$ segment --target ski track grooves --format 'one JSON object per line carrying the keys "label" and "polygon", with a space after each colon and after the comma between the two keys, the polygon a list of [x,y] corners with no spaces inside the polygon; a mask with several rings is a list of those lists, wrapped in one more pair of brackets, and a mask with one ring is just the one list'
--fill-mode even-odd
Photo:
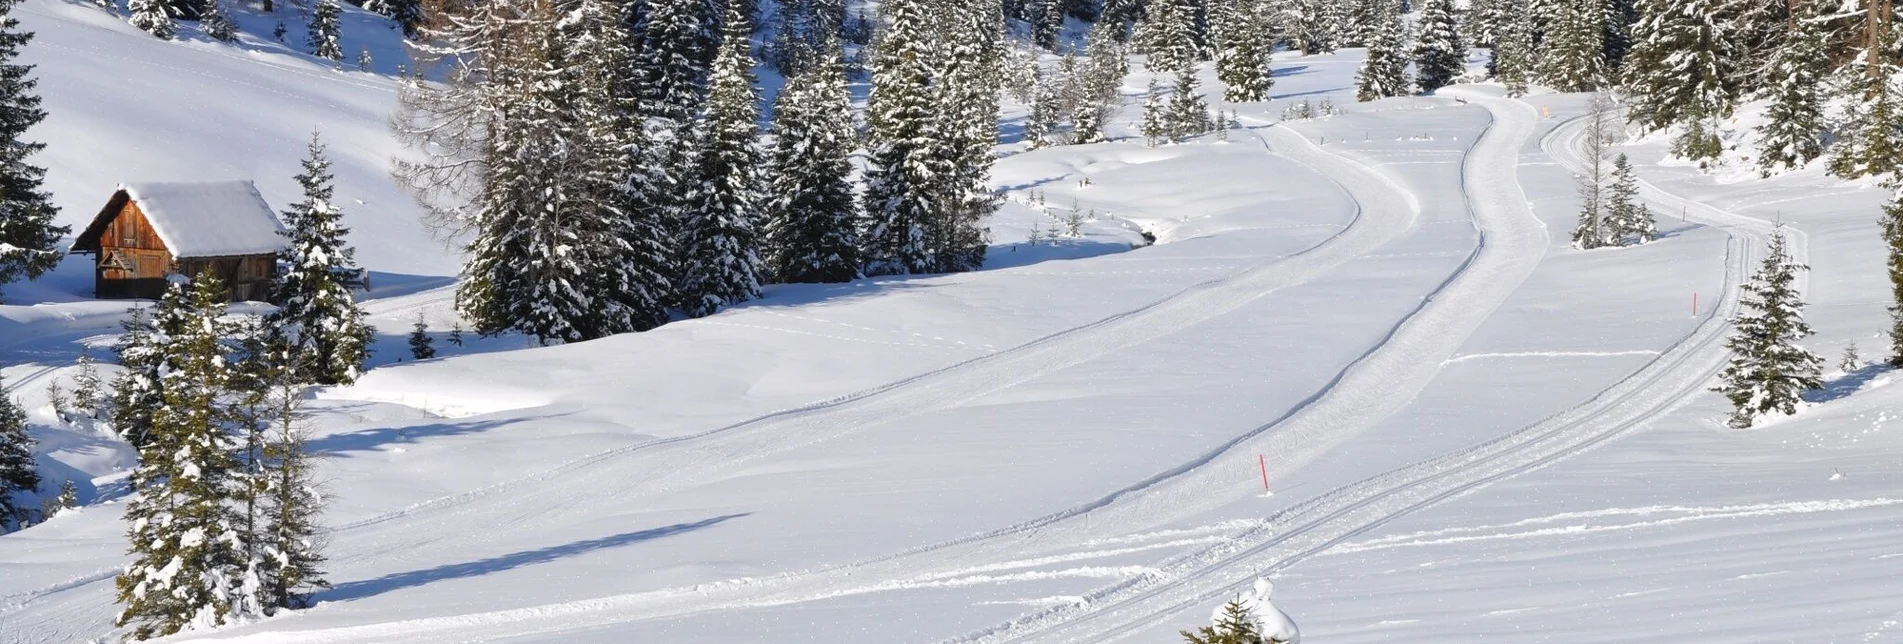
{"label": "ski track grooves", "polygon": [[[1406,207],[1368,208],[1364,203],[1349,228],[1304,251],[1237,273],[1200,283],[1149,305],[1046,336],[1018,346],[860,392],[768,414],[715,429],[616,448],[573,460],[537,473],[340,526],[338,531],[348,531],[422,512],[456,507],[505,491],[602,466],[612,470],[593,477],[598,486],[569,486],[583,491],[556,501],[535,503],[532,516],[600,501],[656,494],[733,471],[736,466],[799,447],[842,437],[855,431],[941,409],[1168,334],[1234,310],[1268,293],[1312,280],[1344,262],[1377,249],[1402,233],[1418,216],[1418,207],[1409,202]],[[1305,149],[1301,137],[1278,127],[1279,134],[1299,156],[1313,156],[1305,164],[1328,163],[1326,153]],[[1374,174],[1356,175],[1349,180],[1362,182],[1350,195],[1400,189]],[[637,467],[620,462],[643,452],[656,452]]]}
{"label": "ski track grooves", "polygon": [[[1228,542],[1163,563],[1158,574],[1140,577],[1087,594],[1081,603],[1045,610],[959,639],[970,642],[1109,642],[1121,640],[1189,611],[1206,609],[1256,576],[1274,573],[1405,515],[1505,479],[1538,469],[1641,427],[1699,393],[1728,357],[1722,342],[1728,319],[1740,307],[1737,286],[1747,270],[1747,244],[1762,242],[1769,227],[1766,223],[1675,198],[1645,183],[1641,192],[1652,204],[1690,207],[1701,221],[1729,229],[1731,236],[1726,255],[1724,297],[1695,330],[1641,369],[1578,406],[1472,448],[1417,463],[1324,493],[1279,513]],[[1543,149],[1575,172],[1586,165],[1569,143],[1577,140],[1577,121],[1555,130],[1541,141]],[[1473,161],[1466,167],[1475,182],[1513,176],[1522,133],[1500,158]],[[1531,131],[1531,107],[1522,102],[1474,96],[1474,100],[1519,131]],[[1800,249],[1804,246],[1802,234],[1793,234]]]}
{"label": "ski track grooves", "polygon": [[[1355,162],[1324,151],[1300,135],[1282,126],[1256,131],[1265,145],[1333,180],[1352,196],[1360,209],[1351,227],[1315,248],[1231,276],[1203,283],[1155,304],[987,356],[865,392],[666,442],[693,440],[786,417],[836,410],[876,423],[955,404],[996,389],[1158,337],[1233,310],[1272,291],[1305,282],[1342,263],[1375,252],[1416,224],[1421,206],[1394,181]],[[496,637],[555,632],[575,627],[706,611],[722,606],[781,604],[907,587],[907,579],[921,574],[916,558],[968,545],[1000,541],[1000,537],[1034,532],[1187,479],[1204,465],[1275,426],[1279,421],[1262,426],[1200,457],[1084,505],[1011,526],[846,565],[767,578],[719,582],[689,589],[670,589],[521,609],[323,630],[238,637],[242,641],[342,642],[450,631]],[[713,456],[723,462],[742,461],[781,451],[791,438],[810,445],[827,426],[790,430],[775,426],[776,436],[739,436],[747,444]],[[841,406],[941,378],[967,380],[958,396],[933,395],[921,403],[903,395],[864,410]],[[656,441],[596,455],[535,476],[554,476],[664,442]],[[1340,376],[1284,420],[1313,404],[1343,380]],[[854,422],[822,417],[834,427],[854,427]],[[357,527],[396,517],[385,516],[351,525]],[[692,472],[694,465],[674,462],[669,466]],[[1441,300],[1431,296],[1421,304],[1423,310]],[[530,622],[560,621],[540,629]],[[1366,355],[1348,369],[1363,369]],[[1003,548],[1023,548],[1015,539]],[[1473,264],[1471,256],[1456,276]],[[997,363],[1012,369],[984,368]],[[565,498],[563,506],[581,503]],[[698,442],[687,449],[705,450]],[[624,498],[629,489],[614,492]],[[520,485],[527,479],[501,485]]]}

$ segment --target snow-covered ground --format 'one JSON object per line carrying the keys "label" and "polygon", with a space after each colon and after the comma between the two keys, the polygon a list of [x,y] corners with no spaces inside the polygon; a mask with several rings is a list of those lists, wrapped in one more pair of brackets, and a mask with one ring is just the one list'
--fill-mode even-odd
{"label": "snow-covered ground", "polygon": [[[1264,574],[1310,642],[1903,642],[1903,508],[1899,395],[1875,366],[1837,375],[1803,414],[1750,432],[1722,428],[1723,400],[1705,390],[1723,359],[1724,322],[1776,219],[1814,271],[1808,282],[1813,349],[1833,358],[1852,339],[1876,356],[1886,300],[1874,191],[1842,188],[1811,174],[1722,183],[1661,161],[1662,142],[1631,146],[1665,235],[1642,248],[1572,251],[1580,96],[1504,100],[1492,86],[1459,86],[1435,96],[1353,104],[1350,83],[1360,52],[1280,59],[1273,103],[1237,106],[1244,130],[1153,149],[1129,137],[1138,109],[1125,110],[1116,143],[1026,151],[1011,144],[993,176],[1011,201],[994,222],[990,267],[978,273],[769,288],[765,299],[642,334],[545,349],[511,338],[475,340],[424,363],[402,361],[401,335],[419,315],[446,331],[455,260],[386,177],[395,83],[386,75],[334,69],[273,44],[160,43],[86,3],[28,0],[15,13],[41,37],[29,48],[52,117],[38,130],[63,221],[83,226],[119,181],[253,178],[274,206],[294,200],[292,173],[311,129],[332,139],[347,221],[377,288],[367,305],[384,334],[375,368],[356,386],[319,391],[312,405],[332,495],[329,589],[312,609],[178,642],[1167,642]],[[10,286],[0,314],[0,368],[33,413],[48,476],[75,478],[89,506],[0,539],[0,642],[65,643],[106,636],[113,614],[111,578],[125,557],[116,481],[131,454],[110,438],[56,427],[41,390],[65,373],[80,344],[107,340],[126,304],[87,300],[89,268],[77,259],[44,283]],[[1328,98],[1345,114],[1279,124],[1287,103]],[[1074,208],[1097,214],[1076,236],[1030,244]]]}

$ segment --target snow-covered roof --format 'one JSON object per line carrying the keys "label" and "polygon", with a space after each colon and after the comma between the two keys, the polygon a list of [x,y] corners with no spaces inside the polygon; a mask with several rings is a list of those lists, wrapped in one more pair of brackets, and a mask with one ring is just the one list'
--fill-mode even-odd
{"label": "snow-covered roof", "polygon": [[[282,225],[250,180],[197,182],[144,182],[123,184],[119,187],[138,207],[171,254],[177,258],[210,257],[271,253],[283,248]],[[103,218],[117,213],[101,213]],[[103,230],[103,225],[96,223],[95,227]]]}

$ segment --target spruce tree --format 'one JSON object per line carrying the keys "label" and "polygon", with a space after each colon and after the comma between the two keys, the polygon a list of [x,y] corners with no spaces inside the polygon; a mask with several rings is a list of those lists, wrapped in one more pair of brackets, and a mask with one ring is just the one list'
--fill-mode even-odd
{"label": "spruce tree", "polygon": [[1623,244],[1628,242],[1647,243],[1657,239],[1656,221],[1652,211],[1640,200],[1637,180],[1629,160],[1625,154],[1619,154],[1614,161],[1611,176],[1612,182],[1607,192],[1605,208],[1606,224],[1615,243]]}
{"label": "spruce tree", "polygon": [[[156,320],[140,308],[133,308],[129,319],[122,324],[123,331],[117,349],[121,372],[112,384],[109,405],[109,417],[114,431],[135,449],[144,449],[151,440],[152,417],[164,403],[162,375],[166,366],[164,347],[170,335],[159,328]],[[168,298],[160,301],[155,314],[161,318],[175,319],[185,303]],[[168,290],[167,295],[172,296],[175,290]]]}
{"label": "spruce tree", "polygon": [[1159,82],[1156,77],[1152,76],[1146,89],[1143,115],[1140,130],[1148,146],[1153,147],[1170,140],[1167,112],[1169,104],[1161,90]]}
{"label": "spruce tree", "polygon": [[685,241],[679,236],[687,229],[685,200],[697,165],[698,136],[695,120],[705,100],[705,88],[715,47],[714,18],[705,0],[646,0],[637,29],[639,36],[638,54],[634,60],[636,84],[641,91],[640,114],[646,126],[644,156],[637,165],[648,169],[650,191],[644,198],[662,229],[675,235],[668,244],[671,256],[666,276],[677,291],[684,279],[686,266],[678,252]]}
{"label": "spruce tree", "polygon": [[1529,12],[1518,11],[1506,19],[1495,46],[1491,63],[1496,79],[1504,85],[1507,97],[1518,97],[1527,94],[1532,73],[1535,48],[1532,31],[1533,21]]}
{"label": "spruce tree", "polygon": [[1604,77],[1604,7],[1601,0],[1558,0],[1558,21],[1549,31],[1541,49],[1539,77],[1542,84],[1563,92],[1585,92],[1598,90]]}
{"label": "spruce tree", "polygon": [[1177,73],[1165,114],[1165,127],[1172,142],[1180,142],[1210,132],[1214,127],[1207,103],[1202,96],[1197,78],[1193,72],[1186,70]]}
{"label": "spruce tree", "polygon": [[757,221],[761,219],[762,181],[758,143],[758,93],[753,75],[753,62],[749,23],[732,2],[724,22],[724,39],[714,66],[704,121],[705,130],[693,180],[689,187],[682,256],[684,280],[679,292],[681,310],[690,317],[709,316],[720,308],[760,297]]}
{"label": "spruce tree", "polygon": [[143,639],[218,626],[244,616],[251,603],[246,596],[247,545],[238,527],[242,518],[227,502],[234,494],[236,461],[225,396],[231,376],[220,320],[226,311],[223,284],[208,274],[196,278],[189,287],[175,282],[166,298],[175,306],[182,302],[186,321],[164,346],[173,369],[164,372],[164,404],[154,412],[149,440],[130,479],[138,493],[126,506],[131,559],[116,581],[122,611],[115,624],[132,628],[132,636]]}
{"label": "spruce tree", "polygon": [[1427,0],[1418,21],[1418,35],[1413,57],[1417,68],[1417,81],[1422,92],[1429,93],[1449,84],[1464,71],[1468,49],[1462,39],[1457,21],[1458,10],[1453,0]]}
{"label": "spruce tree", "polygon": [[868,275],[927,273],[933,268],[932,249],[927,246],[927,228],[946,205],[942,201],[945,192],[937,182],[952,173],[939,149],[945,133],[934,94],[933,73],[935,46],[924,0],[895,0],[880,4],[887,26],[874,63],[872,88],[868,103],[868,166],[865,172],[864,203],[869,225],[866,242]]}
{"label": "spruce tree", "polygon": [[434,358],[437,353],[433,345],[433,337],[430,333],[428,323],[419,315],[417,319],[412,326],[412,331],[408,338],[408,345],[411,351],[412,358],[420,361]]}
{"label": "spruce tree", "polygon": [[24,509],[14,507],[11,496],[16,492],[35,492],[41,481],[35,465],[33,453],[34,441],[28,433],[25,412],[8,394],[4,381],[0,379],[0,533],[25,520]]}
{"label": "spruce tree", "polygon": [[1234,103],[1267,101],[1273,82],[1270,65],[1272,49],[1272,41],[1253,0],[1214,0],[1211,10],[1213,39],[1216,49],[1216,65],[1218,77],[1225,85],[1224,101]]}
{"label": "spruce tree", "polygon": [[1103,128],[1121,106],[1121,85],[1128,71],[1124,48],[1118,41],[1116,30],[1106,22],[1099,22],[1086,33],[1086,57],[1081,67],[1078,100],[1072,116],[1073,128],[1071,143],[1076,144],[1100,143],[1107,139]]}
{"label": "spruce tree", "polygon": [[25,140],[26,131],[45,118],[46,114],[40,107],[41,99],[33,93],[38,81],[30,77],[33,66],[15,63],[20,50],[30,42],[34,34],[21,31],[11,12],[18,0],[0,0],[0,288],[21,278],[35,279],[56,266],[62,255],[57,248],[57,241],[70,230],[66,227],[53,225],[57,210],[42,187],[45,169],[29,163],[31,156],[44,148],[44,144]]}
{"label": "spruce tree", "polygon": [[1733,428],[1748,428],[1769,413],[1793,414],[1803,393],[1820,387],[1821,357],[1796,343],[1814,333],[1802,317],[1803,302],[1796,288],[1797,273],[1808,268],[1793,262],[1787,253],[1783,231],[1775,232],[1767,255],[1751,282],[1743,286],[1745,311],[1733,319],[1734,331],[1726,343],[1734,356],[1721,374],[1721,385],[1713,390],[1723,393],[1732,404],[1734,411],[1729,422]]}
{"label": "spruce tree", "polygon": [[1887,308],[1892,320],[1889,332],[1891,348],[1887,362],[1892,366],[1903,367],[1903,189],[1895,189],[1893,197],[1883,210],[1880,224],[1887,251],[1886,269],[1891,288],[1892,304]]}
{"label": "spruce tree", "polygon": [[1232,600],[1224,605],[1221,610],[1215,617],[1213,624],[1201,627],[1195,631],[1180,631],[1186,644],[1267,644],[1254,618],[1245,608],[1239,600]]}
{"label": "spruce tree", "polygon": [[[1336,30],[1340,27],[1331,11],[1334,0],[1293,0],[1288,4],[1287,21],[1290,41],[1294,49],[1301,51],[1303,55],[1314,55],[1333,52],[1338,47]],[[1398,21],[1398,7],[1384,7],[1383,14],[1392,12]]]}
{"label": "spruce tree", "polygon": [[173,19],[168,6],[163,0],[129,0],[127,7],[129,12],[129,23],[133,26],[145,31],[158,38],[168,40],[176,36],[176,24]]}
{"label": "spruce tree", "polygon": [[209,37],[222,42],[231,42],[237,40],[236,27],[230,19],[223,13],[220,0],[207,0],[205,5],[206,9],[199,19],[201,31]]}
{"label": "spruce tree", "polygon": [[1604,0],[1604,12],[1601,20],[1604,25],[1602,41],[1603,45],[1603,64],[1609,79],[1616,79],[1623,68],[1625,58],[1632,46],[1633,28],[1638,18],[1637,0]]}
{"label": "spruce tree", "polygon": [[1827,61],[1821,34],[1811,19],[1794,20],[1794,28],[1777,52],[1769,72],[1772,104],[1766,111],[1766,121],[1757,129],[1759,166],[1766,175],[1780,169],[1795,169],[1820,156],[1823,149],[1822,101],[1820,94],[1820,79]]}
{"label": "spruce tree", "polygon": [[851,158],[856,136],[844,70],[843,52],[835,41],[827,42],[820,58],[790,79],[776,100],[774,111],[774,144],[768,164],[770,178],[763,207],[766,214],[765,269],[773,280],[784,283],[845,282],[858,277],[863,263],[859,241],[860,215],[853,191]]}
{"label": "spruce tree", "polygon": [[1851,179],[1873,176],[1897,176],[1903,169],[1903,120],[1899,118],[1899,103],[1903,101],[1898,81],[1903,72],[1890,53],[1898,44],[1899,28],[1893,24],[1891,28],[1877,31],[1875,47],[1865,47],[1857,59],[1843,69],[1852,76],[1844,85],[1846,110],[1835,130],[1836,140],[1829,163],[1830,172],[1839,177]]}
{"label": "spruce tree", "polygon": [[73,381],[72,399],[75,407],[89,418],[99,419],[106,393],[96,365],[88,346],[82,344],[80,353],[76,361],[78,372]]}
{"label": "spruce tree", "polygon": [[1652,131],[1680,124],[1691,125],[1730,114],[1733,95],[1730,83],[1737,57],[1720,24],[1718,0],[1642,0],[1640,21],[1635,25],[1633,50],[1626,57],[1621,81],[1631,106],[1628,119]]}
{"label": "spruce tree", "polygon": [[1495,47],[1509,17],[1512,0],[1472,0],[1468,5],[1465,18],[1462,22],[1463,28],[1463,37],[1472,47]]}
{"label": "spruce tree", "polygon": [[362,5],[365,9],[388,17],[400,27],[406,37],[415,37],[424,18],[421,0],[368,0]]}
{"label": "spruce tree", "polygon": [[982,268],[989,243],[989,231],[984,223],[1001,205],[1001,199],[990,190],[990,171],[995,160],[993,149],[999,140],[998,123],[999,98],[1003,91],[1003,69],[1006,47],[1006,32],[999,0],[958,0],[941,15],[937,89],[936,98],[942,114],[948,115],[947,137],[936,153],[950,171],[938,186],[944,208],[927,229],[927,244],[932,250],[932,273],[962,272]]}
{"label": "spruce tree", "polygon": [[1194,46],[1194,14],[1181,0],[1153,0],[1148,3],[1145,17],[1138,25],[1132,39],[1133,51],[1146,55],[1146,68],[1157,74],[1171,73],[1194,66],[1199,57]]}
{"label": "spruce tree", "polygon": [[1363,102],[1408,94],[1408,82],[1406,76],[1407,59],[1403,53],[1406,49],[1406,32],[1397,8],[1388,6],[1379,20],[1378,27],[1368,47],[1364,61],[1356,76],[1356,99]]}
{"label": "spruce tree", "polygon": [[314,133],[300,174],[295,177],[305,196],[283,213],[287,243],[277,258],[285,268],[275,279],[272,298],[281,308],[272,317],[301,379],[317,384],[334,385],[354,382],[367,355],[374,330],[364,323],[364,314],[352,297],[352,291],[363,286],[352,248],[343,241],[349,230],[341,225],[342,213],[335,207],[330,166],[323,143]]}
{"label": "spruce tree", "polygon": [[259,507],[261,514],[260,531],[256,536],[260,550],[267,556],[260,571],[262,595],[267,605],[275,609],[296,609],[309,607],[312,593],[317,589],[330,587],[321,568],[326,558],[322,555],[318,519],[326,505],[314,467],[315,456],[310,452],[303,414],[298,410],[302,392],[287,380],[281,380],[271,400],[275,405],[272,430],[264,442],[261,454],[265,476]]}
{"label": "spruce tree", "polygon": [[339,17],[341,11],[336,0],[317,0],[313,10],[308,32],[307,41],[312,55],[336,61],[342,59],[343,54],[340,42],[340,32]]}

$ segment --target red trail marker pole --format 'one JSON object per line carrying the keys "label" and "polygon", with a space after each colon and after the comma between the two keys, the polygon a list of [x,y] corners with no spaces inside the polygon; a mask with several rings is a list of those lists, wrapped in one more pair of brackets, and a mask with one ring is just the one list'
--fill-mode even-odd
{"label": "red trail marker pole", "polygon": [[1266,471],[1266,460],[1264,455],[1258,454],[1259,467],[1261,472],[1263,485],[1265,492],[1269,491],[1269,483]]}

